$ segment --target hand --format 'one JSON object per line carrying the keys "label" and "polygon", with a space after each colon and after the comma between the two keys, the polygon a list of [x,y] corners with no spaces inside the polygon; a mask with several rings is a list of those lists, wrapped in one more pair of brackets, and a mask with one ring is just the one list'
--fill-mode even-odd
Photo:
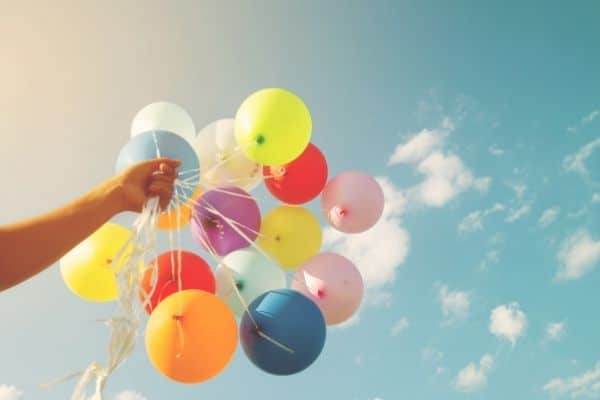
{"label": "hand", "polygon": [[165,158],[162,158],[139,163],[125,170],[116,176],[121,211],[129,211],[140,212],[148,199],[158,196],[161,209],[166,209],[170,203],[174,190],[174,183],[177,176],[176,170],[180,165],[179,161]]}

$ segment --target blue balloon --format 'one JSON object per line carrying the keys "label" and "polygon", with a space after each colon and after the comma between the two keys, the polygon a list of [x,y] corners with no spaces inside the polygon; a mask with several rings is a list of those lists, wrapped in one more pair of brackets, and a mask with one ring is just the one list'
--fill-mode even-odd
{"label": "blue balloon", "polygon": [[[266,372],[277,375],[289,375],[297,373],[305,369],[315,361],[322,351],[326,336],[326,326],[324,318],[318,306],[311,300],[299,292],[288,289],[279,289],[266,292],[255,299],[249,306],[249,310],[244,313],[241,323],[240,334],[243,349],[250,360],[259,368]],[[249,316],[249,311],[257,325]],[[263,337],[261,333],[269,338]]]}
{"label": "blue balloon", "polygon": [[[194,192],[194,188],[198,186],[199,182],[199,160],[197,154],[190,144],[180,136],[168,131],[154,130],[138,134],[131,138],[129,142],[121,149],[116,164],[116,171],[119,172],[133,165],[143,161],[164,157],[178,160],[182,163],[178,170],[180,171],[180,180],[185,180],[186,184],[185,187],[178,186],[176,189],[180,197],[187,199],[191,198]],[[194,179],[188,179],[188,177],[194,177]]]}

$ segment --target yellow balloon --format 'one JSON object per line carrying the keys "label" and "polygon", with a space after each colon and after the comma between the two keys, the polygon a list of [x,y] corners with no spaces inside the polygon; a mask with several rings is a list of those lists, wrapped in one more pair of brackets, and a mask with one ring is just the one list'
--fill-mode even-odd
{"label": "yellow balloon", "polygon": [[262,249],[273,257],[285,269],[294,269],[319,252],[322,242],[322,232],[318,219],[308,210],[302,207],[278,206],[269,212],[263,219],[258,244]]}
{"label": "yellow balloon", "polygon": [[60,263],[61,274],[68,288],[78,296],[86,300],[100,302],[112,301],[118,296],[118,287],[116,277],[118,271],[127,260],[126,255],[130,252],[130,248],[124,251],[124,256],[113,266],[112,261],[131,237],[132,232],[123,226],[109,222],[105,224],[61,258]]}
{"label": "yellow balloon", "polygon": [[298,157],[305,149],[310,141],[312,129],[312,122],[309,110],[302,100],[294,94],[283,89],[275,88],[271,88],[258,91],[249,96],[242,104],[238,110],[235,119],[235,136],[238,144],[248,158],[260,164],[271,165],[279,165],[287,163]]}

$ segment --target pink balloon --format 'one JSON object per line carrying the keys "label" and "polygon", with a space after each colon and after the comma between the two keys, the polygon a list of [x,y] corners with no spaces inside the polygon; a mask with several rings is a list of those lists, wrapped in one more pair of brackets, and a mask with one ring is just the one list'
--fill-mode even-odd
{"label": "pink balloon", "polygon": [[361,172],[345,172],[338,175],[328,182],[324,189],[322,196],[322,208],[329,223],[336,229],[345,233],[357,233],[365,231],[372,227],[382,215],[384,204],[384,196],[380,185],[370,176]]}
{"label": "pink balloon", "polygon": [[328,325],[338,324],[348,319],[356,312],[362,300],[364,288],[361,275],[353,263],[341,255],[327,252],[319,254],[305,262],[296,272],[292,285],[292,289],[299,291],[314,301],[320,308]]}

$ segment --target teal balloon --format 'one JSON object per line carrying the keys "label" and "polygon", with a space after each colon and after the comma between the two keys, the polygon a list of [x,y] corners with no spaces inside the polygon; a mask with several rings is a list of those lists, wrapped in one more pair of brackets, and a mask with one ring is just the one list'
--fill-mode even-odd
{"label": "teal balloon", "polygon": [[131,166],[140,162],[163,157],[179,160],[181,164],[178,170],[180,173],[180,179],[185,180],[187,185],[177,188],[178,194],[183,198],[188,199],[192,197],[194,193],[194,188],[198,186],[199,182],[199,160],[195,151],[189,143],[180,136],[169,131],[155,130],[138,134],[130,139],[121,150],[118,156],[116,164],[116,172],[119,172]]}
{"label": "teal balloon", "polygon": [[253,248],[250,247],[234,251],[225,256],[216,271],[216,295],[226,302],[233,312],[239,317],[243,315],[246,308],[235,291],[236,286],[246,305],[248,305],[256,298],[267,291],[284,288],[286,284],[285,274],[279,266],[262,254]]}

